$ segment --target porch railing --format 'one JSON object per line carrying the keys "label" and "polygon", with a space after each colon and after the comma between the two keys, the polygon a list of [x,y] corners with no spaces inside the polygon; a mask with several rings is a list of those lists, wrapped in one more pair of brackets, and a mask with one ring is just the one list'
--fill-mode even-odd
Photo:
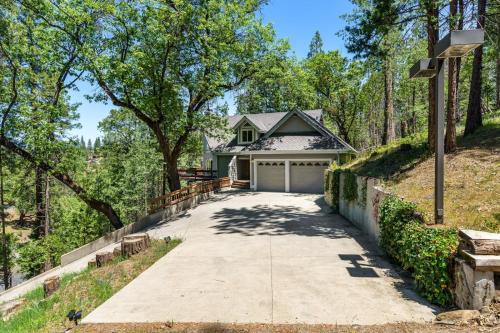
{"label": "porch railing", "polygon": [[149,207],[149,214],[153,213],[193,197],[199,194],[220,190],[221,188],[230,187],[230,177],[225,177],[217,179],[214,180],[204,181],[197,183],[192,184],[175,191],[166,194],[150,200]]}
{"label": "porch railing", "polygon": [[217,170],[208,170],[202,169],[190,168],[188,169],[180,169],[178,170],[180,178],[188,180],[206,180],[213,179],[217,178]]}

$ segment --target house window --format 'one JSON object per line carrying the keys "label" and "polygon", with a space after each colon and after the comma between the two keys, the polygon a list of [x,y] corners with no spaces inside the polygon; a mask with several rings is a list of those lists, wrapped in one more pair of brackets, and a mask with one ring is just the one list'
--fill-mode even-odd
{"label": "house window", "polygon": [[243,128],[241,131],[241,143],[249,143],[253,142],[253,129],[249,128],[247,129]]}

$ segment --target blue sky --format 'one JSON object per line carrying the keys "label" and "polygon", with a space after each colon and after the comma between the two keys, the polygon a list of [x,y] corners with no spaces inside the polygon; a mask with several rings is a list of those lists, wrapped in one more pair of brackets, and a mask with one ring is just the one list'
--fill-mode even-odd
{"label": "blue sky", "polygon": [[[339,16],[351,12],[353,7],[349,0],[270,0],[268,5],[262,9],[263,21],[272,23],[279,38],[287,38],[291,44],[292,52],[299,58],[306,57],[310,41],[315,31],[320,31],[322,37],[325,50],[339,49],[345,55],[346,51],[342,39],[335,34],[344,27],[345,22]],[[71,96],[71,101],[81,103],[79,108],[81,128],[73,130],[73,135],[84,136],[85,140],[94,139],[102,134],[98,131],[98,122],[106,117],[113,106],[108,104],[89,102],[83,97],[87,94],[91,94],[95,88],[83,81],[79,86],[79,91],[72,91]],[[235,110],[230,96],[226,98],[231,110]]]}

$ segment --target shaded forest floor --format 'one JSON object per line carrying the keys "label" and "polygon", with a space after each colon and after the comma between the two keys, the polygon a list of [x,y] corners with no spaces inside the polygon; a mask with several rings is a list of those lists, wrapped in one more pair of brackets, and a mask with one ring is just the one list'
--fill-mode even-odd
{"label": "shaded forest floor", "polygon": [[[472,135],[464,138],[459,131],[457,143],[458,147],[457,152],[445,155],[445,224],[454,227],[461,227],[496,232],[500,232],[500,117],[484,120],[484,126],[478,130]],[[414,137],[402,139],[387,146],[382,147],[353,161],[348,167],[354,172],[363,175],[384,179],[386,189],[416,203],[430,224],[433,219],[434,163],[434,159],[427,151],[426,136],[418,135]]]}
{"label": "shaded forest floor", "polygon": [[31,225],[32,221],[31,217],[26,217],[23,223],[19,220],[20,218],[19,211],[13,206],[9,206],[5,211],[6,217],[5,215],[6,221],[6,233],[9,234],[11,233],[16,235],[19,243],[23,243],[29,240],[29,236],[31,235],[32,230]]}

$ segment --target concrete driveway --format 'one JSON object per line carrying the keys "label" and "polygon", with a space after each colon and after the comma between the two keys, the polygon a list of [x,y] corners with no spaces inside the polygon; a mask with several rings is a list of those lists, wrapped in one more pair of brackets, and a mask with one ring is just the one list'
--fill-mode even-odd
{"label": "concrete driveway", "polygon": [[412,291],[410,286],[401,279],[394,269],[355,227],[338,215],[330,214],[320,195],[247,192],[224,192],[173,220],[154,227],[148,231],[154,237],[172,236],[181,238],[185,241],[85,318],[83,323],[156,322],[202,322],[342,324],[373,324],[402,321],[428,321],[434,318],[433,309]]}

